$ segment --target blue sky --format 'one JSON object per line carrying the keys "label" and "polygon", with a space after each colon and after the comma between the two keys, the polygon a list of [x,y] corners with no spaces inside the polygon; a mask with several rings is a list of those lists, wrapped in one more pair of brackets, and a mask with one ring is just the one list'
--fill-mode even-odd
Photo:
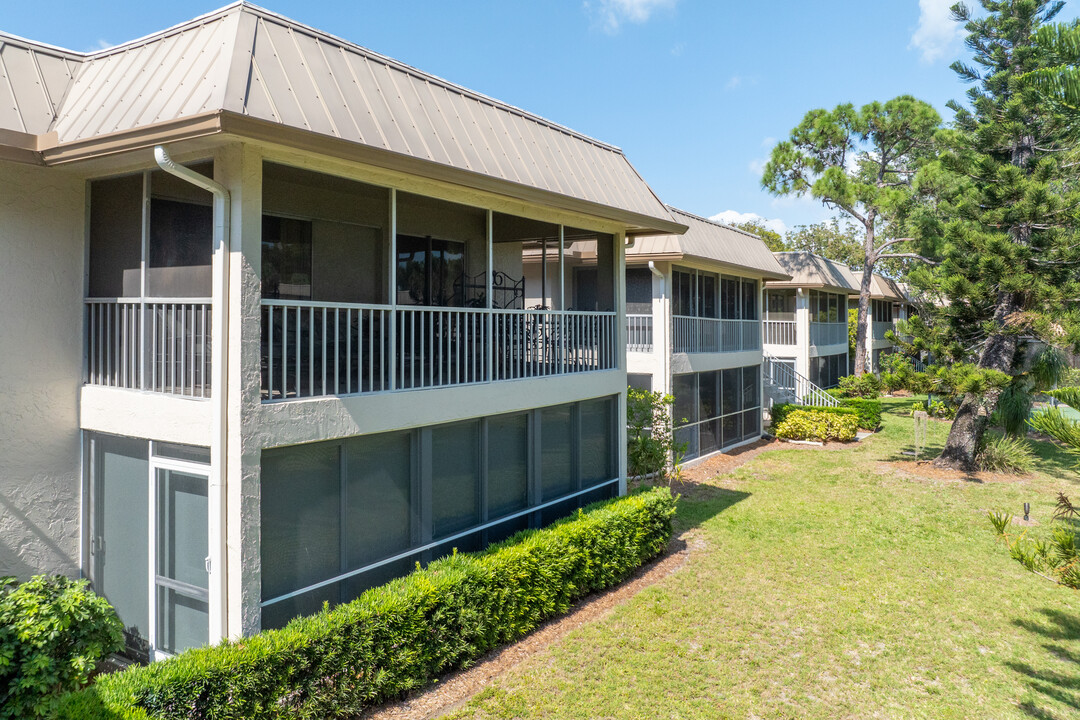
{"label": "blue sky", "polygon": [[[760,169],[775,139],[785,137],[807,110],[847,102],[860,104],[908,93],[932,103],[947,118],[946,100],[962,98],[965,88],[947,66],[965,53],[959,28],[947,19],[949,0],[776,0],[766,3],[719,0],[479,0],[475,1],[261,0],[270,9],[623,148],[632,163],[665,202],[698,214],[752,213],[787,227],[825,219],[831,214],[811,199],[773,198],[760,189]],[[188,0],[184,2],[53,0],[46,11],[37,3],[7,1],[0,19],[0,30],[75,50],[91,50],[151,33],[221,6],[226,0]],[[1060,17],[1076,17],[1078,3],[1069,3]]]}

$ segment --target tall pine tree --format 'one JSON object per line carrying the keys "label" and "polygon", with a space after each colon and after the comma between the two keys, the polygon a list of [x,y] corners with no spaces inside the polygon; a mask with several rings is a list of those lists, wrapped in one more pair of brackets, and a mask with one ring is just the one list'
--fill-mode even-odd
{"label": "tall pine tree", "polygon": [[974,64],[954,63],[953,70],[973,86],[968,92],[969,106],[949,103],[955,114],[953,127],[938,134],[944,149],[938,161],[922,169],[915,185],[932,197],[941,221],[923,223],[924,241],[940,246],[942,263],[913,272],[915,282],[944,300],[931,314],[929,324],[912,323],[921,345],[933,349],[943,361],[975,363],[989,382],[976,382],[964,396],[938,464],[961,469],[972,469],[983,434],[1005,384],[1002,378],[1022,373],[1032,338],[1058,346],[1075,348],[1080,340],[1077,303],[1080,298],[1080,186],[1077,170],[1077,146],[1059,104],[1047,103],[1037,87],[1022,77],[1054,62],[1034,40],[1037,30],[1058,13],[1064,3],[1047,0],[980,0],[985,14],[977,18],[962,2],[952,7],[955,20],[965,23]]}

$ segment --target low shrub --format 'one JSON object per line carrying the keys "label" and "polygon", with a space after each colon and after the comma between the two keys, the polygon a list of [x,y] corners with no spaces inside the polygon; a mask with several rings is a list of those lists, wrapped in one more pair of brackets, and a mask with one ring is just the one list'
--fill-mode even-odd
{"label": "low shrub", "polygon": [[841,401],[843,407],[855,409],[858,413],[859,423],[859,427],[868,430],[875,430],[880,426],[881,422],[882,408],[881,401],[877,399],[853,398],[843,398]]}
{"label": "low shrub", "polygon": [[1020,474],[1029,474],[1034,467],[1034,455],[1026,441],[1015,436],[1005,436],[988,440],[976,456],[976,461],[980,469],[995,472],[1008,472]]}
{"label": "low shrub", "polygon": [[866,373],[860,376],[852,375],[844,376],[839,379],[839,388],[841,397],[851,397],[871,399],[879,398],[881,393],[881,383],[878,377],[871,373]]}
{"label": "low shrub", "polygon": [[675,398],[669,394],[628,388],[627,413],[627,451],[628,473],[631,477],[658,474],[662,477],[670,477],[671,470],[676,468],[687,449],[687,443],[675,443],[673,434],[672,407]]}
{"label": "low shrub", "polygon": [[771,428],[775,429],[782,423],[790,413],[800,410],[811,410],[840,415],[858,416],[859,412],[857,409],[843,406],[833,406],[803,405],[788,403],[773,405],[770,410],[771,420]]}
{"label": "low shrub", "polygon": [[851,410],[850,413],[829,412],[818,409],[800,409],[789,412],[780,423],[774,425],[777,438],[796,440],[847,441],[855,439],[859,424],[857,411],[849,408],[830,408],[830,410]]}
{"label": "low shrub", "polygon": [[122,624],[108,602],[88,589],[86,581],[57,576],[40,575],[20,584],[13,578],[0,578],[0,718],[31,718],[51,715],[59,695],[86,684],[98,661],[107,654],[123,649]]}
{"label": "low shrub", "polygon": [[464,665],[497,646],[521,637],[547,618],[565,612],[576,599],[622,581],[641,564],[662,552],[671,535],[675,501],[668,488],[656,489],[596,505],[547,528],[524,532],[479,554],[453,554],[407,576],[368,591],[352,602],[292,621],[287,627],[213,647],[190,650],[172,659],[100,678],[94,686],[68,696],[62,704],[60,718],[90,720],[151,718],[312,718],[356,716],[365,708],[424,685],[440,673]]}

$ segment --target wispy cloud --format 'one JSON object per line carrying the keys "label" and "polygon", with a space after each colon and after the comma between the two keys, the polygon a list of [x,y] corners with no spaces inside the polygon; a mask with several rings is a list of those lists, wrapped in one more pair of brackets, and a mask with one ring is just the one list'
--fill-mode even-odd
{"label": "wispy cloud", "polygon": [[585,0],[584,5],[585,10],[591,17],[595,26],[610,34],[617,34],[625,22],[641,24],[649,20],[657,10],[672,10],[679,0]]}
{"label": "wispy cloud", "polygon": [[962,31],[961,25],[953,20],[950,13],[950,7],[954,4],[954,0],[919,0],[920,15],[919,20],[908,47],[919,50],[922,62],[929,64],[934,63],[952,53],[957,47]]}
{"label": "wispy cloud", "polygon": [[96,43],[87,50],[90,52],[105,50],[114,47],[114,43],[112,43],[104,39],[98,39]]}
{"label": "wispy cloud", "polygon": [[752,222],[760,225],[768,229],[781,234],[785,234],[788,228],[785,222],[779,218],[769,219],[755,213],[743,213],[733,210],[726,210],[710,217],[709,219],[726,224],[739,224],[748,222]]}
{"label": "wispy cloud", "polygon": [[685,42],[680,41],[673,46],[670,51],[671,55],[677,57],[682,56],[685,50],[686,46]]}

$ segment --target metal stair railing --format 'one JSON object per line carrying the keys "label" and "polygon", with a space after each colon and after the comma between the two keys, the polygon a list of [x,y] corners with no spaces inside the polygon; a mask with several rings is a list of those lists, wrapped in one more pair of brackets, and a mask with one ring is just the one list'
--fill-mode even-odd
{"label": "metal stair railing", "polygon": [[785,363],[779,362],[773,357],[767,354],[763,356],[762,372],[764,381],[781,389],[786,390],[794,394],[796,404],[834,407],[840,405],[839,401]]}

